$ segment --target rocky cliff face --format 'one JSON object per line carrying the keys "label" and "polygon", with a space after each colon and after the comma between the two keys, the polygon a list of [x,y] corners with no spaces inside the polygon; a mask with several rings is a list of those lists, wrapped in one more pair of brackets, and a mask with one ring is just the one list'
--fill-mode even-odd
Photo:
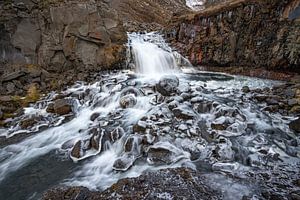
{"label": "rocky cliff face", "polygon": [[0,25],[1,39],[4,41],[0,49],[1,57],[1,62],[17,64],[35,64],[45,67],[47,71],[60,73],[75,68],[80,71],[94,69],[101,69],[110,67],[112,65],[120,63],[124,49],[123,45],[126,41],[126,34],[117,12],[101,1],[70,1],[63,3],[56,1],[52,4],[45,1],[35,2],[28,0],[20,1],[4,1],[1,5],[1,27]]}
{"label": "rocky cliff face", "polygon": [[241,0],[232,0],[209,8],[194,14],[186,15],[173,20],[166,31],[166,35],[175,48],[188,57],[194,65],[221,66],[241,66],[254,68],[255,67],[266,67],[270,69],[276,69],[300,72],[299,63],[300,65],[300,34],[299,7],[300,0],[255,0],[251,1]]}

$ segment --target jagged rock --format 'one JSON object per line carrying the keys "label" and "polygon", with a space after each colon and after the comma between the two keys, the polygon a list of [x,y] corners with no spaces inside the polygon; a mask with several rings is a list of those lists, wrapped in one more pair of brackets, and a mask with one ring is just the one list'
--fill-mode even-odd
{"label": "jagged rock", "polygon": [[300,133],[300,118],[299,118],[295,120],[291,122],[290,122],[289,126],[291,130],[295,131],[296,133]]}
{"label": "jagged rock", "polygon": [[71,106],[68,102],[67,100],[63,99],[58,99],[57,101],[56,99],[53,106],[54,112],[55,113],[60,115],[64,115],[69,113],[73,111],[72,110]]}
{"label": "jagged rock", "polygon": [[20,124],[20,125],[22,129],[26,129],[33,126],[36,122],[37,124],[37,121],[35,117],[31,118],[29,118],[21,121]]}
{"label": "jagged rock", "polygon": [[176,92],[177,88],[179,85],[179,79],[174,75],[166,75],[168,76],[163,76],[156,85],[156,90],[164,96],[170,96],[174,93]]}
{"label": "jagged rock", "polygon": [[119,102],[121,107],[124,108],[130,108],[135,106],[137,102],[137,101],[136,97],[132,94],[127,94],[129,95],[126,95],[122,97],[121,97]]}

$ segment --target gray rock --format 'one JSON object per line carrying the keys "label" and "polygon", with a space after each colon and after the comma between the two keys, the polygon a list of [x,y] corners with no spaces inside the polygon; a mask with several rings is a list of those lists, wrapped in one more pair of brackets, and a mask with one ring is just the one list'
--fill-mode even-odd
{"label": "gray rock", "polygon": [[156,85],[156,90],[164,96],[170,96],[174,93],[175,93],[179,85],[179,79],[174,75],[166,75],[168,76],[163,76]]}

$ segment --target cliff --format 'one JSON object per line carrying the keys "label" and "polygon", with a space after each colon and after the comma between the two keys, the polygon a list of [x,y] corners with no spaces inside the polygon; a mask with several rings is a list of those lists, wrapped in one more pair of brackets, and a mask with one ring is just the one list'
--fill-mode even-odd
{"label": "cliff", "polygon": [[193,65],[212,66],[242,66],[248,69],[259,67],[263,67],[272,70],[295,71],[300,73],[300,37],[299,0],[231,0],[216,5],[202,11],[174,18],[165,31],[167,38],[178,51],[188,57]]}

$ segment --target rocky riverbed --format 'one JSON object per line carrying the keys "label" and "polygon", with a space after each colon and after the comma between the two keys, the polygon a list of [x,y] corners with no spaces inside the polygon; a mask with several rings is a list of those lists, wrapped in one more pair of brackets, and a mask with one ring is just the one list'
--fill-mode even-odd
{"label": "rocky riverbed", "polygon": [[[74,195],[84,199],[102,198],[113,199],[117,197],[124,199],[145,196],[149,199],[161,197],[179,198],[183,195],[190,195],[192,199],[203,198],[228,199],[233,195],[237,195],[237,199],[246,198],[291,198],[298,195],[299,169],[299,118],[297,122],[299,102],[299,85],[294,85],[266,80],[212,73],[179,73],[158,78],[148,78],[127,72],[98,75],[98,81],[93,84],[79,83],[60,94],[52,94],[25,110],[25,114],[8,122],[10,129],[2,129],[1,138],[1,195],[8,198],[8,193],[12,199],[27,198],[31,195],[35,198],[50,186],[54,187],[57,182],[65,186],[83,186],[92,190],[103,190],[121,178],[138,176],[145,171],[155,171],[135,179],[124,179],[103,192],[91,192],[84,188],[60,189],[51,190],[44,195],[43,199],[73,199]],[[44,179],[47,167],[37,173],[32,162],[44,163],[43,156],[52,154],[61,165],[53,166],[58,172],[68,159],[75,162],[62,178],[56,177],[55,181]],[[28,194],[26,188],[11,196],[11,188],[5,184],[13,181],[17,186],[22,179],[15,177],[16,172],[21,177],[26,174],[28,180],[43,180],[45,186],[39,188],[36,194]],[[192,169],[177,169],[154,172],[162,168],[185,166]],[[233,188],[227,188],[223,184],[233,184]],[[182,190],[178,190],[174,186],[175,182]],[[32,172],[25,170],[30,165]],[[165,180],[164,175],[171,178]],[[30,176],[35,173],[36,178]],[[29,187],[38,187],[34,184]]]}

